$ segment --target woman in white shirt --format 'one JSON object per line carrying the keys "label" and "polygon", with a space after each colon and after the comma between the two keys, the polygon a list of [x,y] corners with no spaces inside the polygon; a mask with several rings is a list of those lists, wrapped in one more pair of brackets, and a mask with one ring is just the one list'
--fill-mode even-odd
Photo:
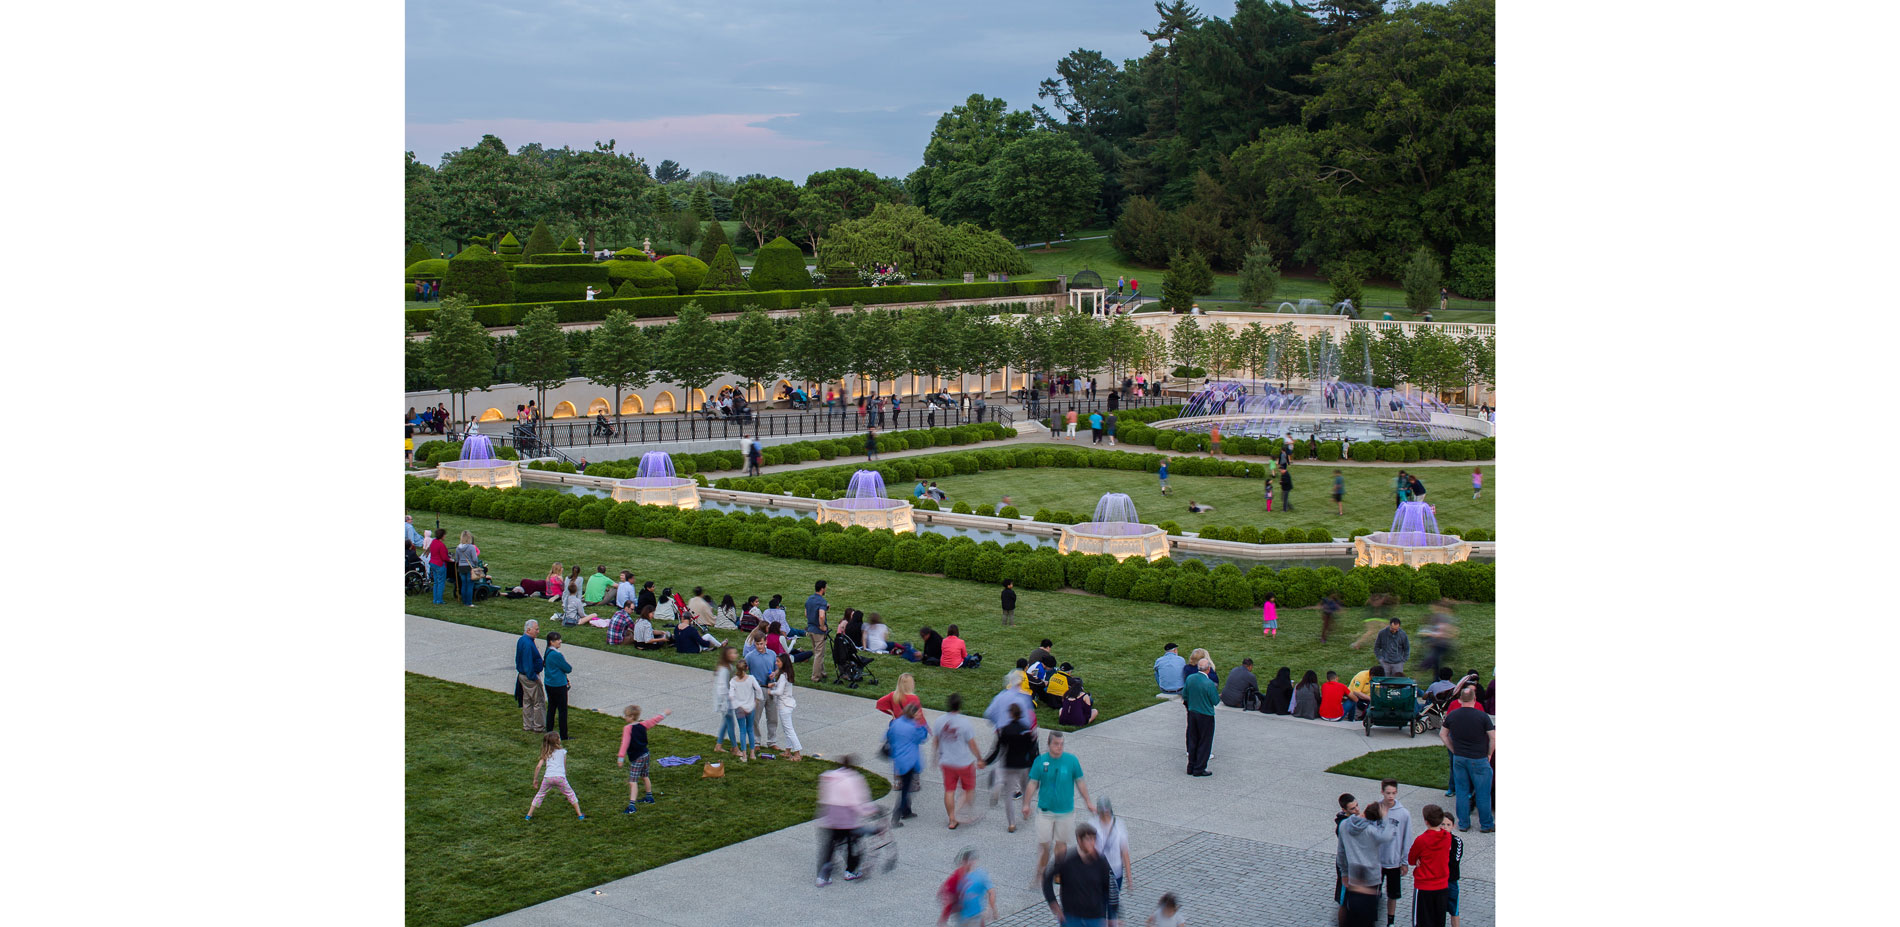
{"label": "woman in white shirt", "polygon": [[865,644],[864,649],[869,652],[883,654],[888,652],[888,627],[882,623],[879,613],[870,613],[867,618],[863,633]]}
{"label": "woman in white shirt", "polygon": [[757,758],[757,747],[754,732],[754,713],[763,700],[763,691],[758,682],[749,675],[746,661],[736,661],[732,668],[734,674],[727,684],[729,705],[736,722],[736,744],[741,762]]}
{"label": "woman in white shirt", "polygon": [[802,746],[793,726],[793,716],[796,705],[793,680],[795,674],[793,661],[788,655],[780,653],[777,658],[778,668],[772,678],[770,691],[775,701],[778,724],[784,731],[791,754],[788,759],[795,762],[802,760]]}

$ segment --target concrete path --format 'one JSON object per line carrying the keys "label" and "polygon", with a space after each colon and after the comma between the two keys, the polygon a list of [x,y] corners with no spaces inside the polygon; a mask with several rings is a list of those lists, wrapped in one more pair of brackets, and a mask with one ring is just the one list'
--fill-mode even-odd
{"label": "concrete path", "polygon": [[[1124,916],[1141,924],[1163,891],[1174,891],[1189,905],[1184,912],[1199,925],[1311,925],[1331,923],[1332,820],[1338,793],[1349,791],[1365,800],[1377,796],[1377,783],[1322,772],[1325,768],[1368,750],[1429,744],[1385,729],[1368,738],[1357,727],[1221,709],[1209,779],[1185,776],[1183,709],[1178,702],[1157,700],[1155,705],[1067,736],[1069,750],[1081,760],[1092,797],[1110,797],[1130,831],[1134,881],[1124,896]],[[920,816],[898,832],[899,866],[862,882],[813,886],[816,837],[812,824],[798,825],[485,921],[515,927],[548,924],[707,927],[772,924],[934,924],[934,891],[952,869],[956,850],[973,846],[997,883],[997,906],[1005,925],[1047,925],[1051,919],[1031,881],[1036,851],[1032,826],[1007,834],[1002,807],[949,832],[935,770],[927,769],[913,803]],[[673,711],[666,724],[711,735],[717,733],[709,671],[591,649],[570,648],[574,708],[615,712],[628,703]],[[513,691],[513,635],[407,615],[406,667],[409,671],[498,691]],[[808,753],[829,756],[856,751],[876,770],[875,748],[888,721],[865,698],[808,689],[798,693],[797,727]],[[1493,927],[1494,918],[1494,838],[1473,830],[1465,836],[1461,908],[1466,927]],[[978,713],[1000,684],[1001,671],[973,673],[969,694]],[[1449,804],[1438,790],[1406,786],[1399,797],[1417,821],[1425,803]],[[1408,879],[1399,917],[1409,918],[1411,886]],[[991,740],[988,725],[977,717],[980,743]],[[638,822],[603,814],[608,824],[638,826]]]}

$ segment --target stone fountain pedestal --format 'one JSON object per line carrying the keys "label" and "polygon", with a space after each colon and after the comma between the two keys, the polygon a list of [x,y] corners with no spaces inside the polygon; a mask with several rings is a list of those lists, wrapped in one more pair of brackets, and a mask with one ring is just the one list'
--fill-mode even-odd
{"label": "stone fountain pedestal", "polygon": [[436,478],[443,481],[462,482],[484,487],[507,488],[519,486],[521,482],[518,462],[500,459],[463,460],[442,462],[437,465]]}
{"label": "stone fountain pedestal", "polygon": [[1165,530],[1155,526],[1112,522],[1106,523],[1089,522],[1061,527],[1057,550],[1062,553],[1107,554],[1121,560],[1137,556],[1152,561],[1169,557],[1168,535]]}
{"label": "stone fountain pedestal", "polygon": [[[620,481],[613,487],[611,498],[617,502],[632,502],[636,504],[668,506],[684,509],[697,509],[700,505],[697,482],[690,479],[675,477],[667,478],[638,477]],[[663,485],[650,485],[659,481]]]}
{"label": "stone fountain pedestal", "polygon": [[1405,565],[1415,568],[1428,563],[1452,563],[1468,560],[1472,545],[1456,536],[1439,534],[1422,534],[1414,532],[1375,532],[1369,535],[1354,538],[1355,566]]}
{"label": "stone fountain pedestal", "polygon": [[910,503],[895,499],[844,498],[836,500],[818,500],[816,520],[820,523],[834,522],[845,526],[860,525],[872,530],[887,529],[897,533],[914,532],[913,507]]}

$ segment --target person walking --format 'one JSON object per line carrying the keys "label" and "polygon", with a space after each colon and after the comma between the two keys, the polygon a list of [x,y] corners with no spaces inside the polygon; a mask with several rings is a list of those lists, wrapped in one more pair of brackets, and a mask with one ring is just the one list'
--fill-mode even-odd
{"label": "person walking", "polygon": [[1028,772],[1037,755],[1036,741],[1025,715],[1025,708],[1016,700],[1004,703],[1008,721],[996,729],[997,740],[984,763],[994,766],[1000,754],[1003,764],[1001,773],[991,793],[990,802],[992,807],[1004,798],[1008,833],[1015,833],[1019,819],[1027,814],[1021,800],[1027,789]]}
{"label": "person walking", "polygon": [[1017,596],[1013,587],[1014,579],[1004,579],[1001,595],[1001,604],[1003,616],[1002,623],[1005,627],[1014,626],[1015,622],[1014,612],[1016,605]]}
{"label": "person walking", "polygon": [[538,733],[546,730],[546,697],[541,676],[546,661],[534,642],[539,633],[538,622],[529,618],[524,625],[524,633],[517,639],[516,654],[517,684],[521,694],[522,726],[524,730]]}
{"label": "person walking", "polygon": [[1206,769],[1211,750],[1215,725],[1214,709],[1219,700],[1218,688],[1208,675],[1213,669],[1212,660],[1203,657],[1196,665],[1200,671],[1186,675],[1184,687],[1184,700],[1187,710],[1187,733],[1189,754],[1187,772],[1190,776],[1205,777],[1213,775]]}
{"label": "person walking", "polygon": [[[1062,927],[1100,927],[1106,923],[1112,883],[1112,870],[1107,860],[1097,849],[1097,829],[1086,821],[1075,828],[1075,851],[1062,856],[1041,875],[1040,882],[1043,894],[1051,912]],[[1061,888],[1060,903],[1054,887],[1059,881]]]}
{"label": "person walking", "polygon": [[1339,597],[1339,593],[1335,591],[1326,593],[1319,604],[1322,621],[1319,642],[1323,644],[1327,642],[1335,617],[1343,608],[1343,604]]}
{"label": "person walking", "polygon": [[828,601],[825,595],[828,583],[821,578],[814,583],[814,592],[805,602],[806,623],[805,634],[811,638],[813,646],[810,681],[815,684],[824,681],[824,655],[828,642]]}
{"label": "person walking", "polygon": [[858,759],[855,754],[846,754],[838,758],[839,766],[820,775],[818,786],[818,808],[817,823],[823,834],[816,876],[816,886],[821,887],[831,885],[832,860],[840,843],[846,848],[846,881],[852,881],[861,877],[859,872],[860,850],[855,833],[861,823],[875,812],[868,785],[855,767]]}
{"label": "person walking", "polygon": [[1219,457],[1220,452],[1222,437],[1218,422],[1215,422],[1210,429],[1210,443],[1212,456]]}
{"label": "person walking", "polygon": [[1111,391],[1109,400],[1110,410],[1104,421],[1107,443],[1112,447],[1116,445],[1116,435],[1118,423],[1118,418],[1114,411],[1116,394]]}
{"label": "person walking", "polygon": [[1284,512],[1291,513],[1293,509],[1291,502],[1291,491],[1293,487],[1293,480],[1291,476],[1290,466],[1283,465],[1280,469],[1279,476],[1281,505]]}
{"label": "person walking", "polygon": [[789,654],[779,653],[777,657],[779,670],[771,677],[770,702],[776,711],[775,729],[783,729],[786,745],[791,752],[788,762],[802,761],[802,745],[794,728],[793,719],[796,702],[794,690],[795,663]]}
{"label": "person walking", "polygon": [[1378,633],[1374,643],[1375,658],[1380,662],[1383,675],[1394,677],[1403,675],[1406,663],[1409,658],[1409,638],[1403,629],[1401,619],[1395,615],[1390,618],[1387,626]]}
{"label": "person walking", "polygon": [[1167,458],[1161,460],[1158,469],[1158,475],[1161,494],[1166,495],[1170,495],[1170,490],[1168,482],[1168,476],[1169,472]]}
{"label": "person walking", "polygon": [[1457,706],[1445,716],[1440,729],[1440,740],[1451,750],[1452,775],[1455,798],[1454,810],[1461,833],[1469,830],[1472,804],[1476,803],[1481,833],[1494,832],[1492,792],[1493,766],[1495,751],[1495,727],[1491,716],[1476,706],[1477,687],[1464,686],[1459,692]]}
{"label": "person walking", "polygon": [[1345,482],[1341,470],[1335,469],[1333,473],[1332,498],[1336,505],[1337,515],[1344,516],[1343,498],[1345,493]]}
{"label": "person walking", "polygon": [[1111,881],[1106,914],[1109,927],[1117,927],[1120,923],[1120,900],[1124,891],[1132,886],[1132,863],[1126,825],[1113,811],[1112,801],[1105,796],[1096,800],[1096,819],[1093,823],[1098,833],[1098,849],[1102,857],[1108,861],[1111,871]]}
{"label": "person walking", "polygon": [[867,431],[865,445],[866,453],[868,461],[873,461],[877,460],[877,439],[875,427],[869,427]]}
{"label": "person walking", "polygon": [[984,914],[987,908],[989,922],[998,918],[993,885],[987,871],[976,866],[977,855],[975,849],[965,848],[956,855],[957,867],[949,882],[956,887],[955,897],[951,898],[939,918],[939,927],[946,927],[952,914],[957,918],[957,927],[981,927],[986,921]]}
{"label": "person walking", "polygon": [[1395,502],[1395,510],[1401,506],[1407,501],[1410,494],[1410,482],[1405,471],[1400,470],[1394,480]]}
{"label": "person walking", "polygon": [[[642,721],[640,705],[629,705],[623,711],[624,726],[616,764],[628,767],[629,801],[623,813],[636,814],[636,804],[643,801],[650,804],[654,802],[654,792],[648,772],[651,759],[648,747],[648,731],[670,714],[670,710],[663,710],[653,718]],[[639,792],[643,784],[647,790],[647,797],[642,799]]]}
{"label": "person walking", "polygon": [[1274,600],[1275,593],[1268,591],[1265,596],[1262,608],[1263,622],[1263,636],[1270,639],[1277,636],[1278,625],[1277,606]]}
{"label": "person walking", "polygon": [[1093,814],[1095,807],[1089,796],[1081,765],[1075,756],[1065,752],[1063,731],[1050,731],[1048,737],[1048,751],[1032,762],[1028,775],[1028,787],[1023,799],[1023,811],[1026,818],[1032,803],[1036,808],[1036,830],[1038,845],[1037,873],[1042,873],[1052,858],[1060,858],[1068,845],[1075,842],[1077,834],[1073,819],[1076,793],[1080,793],[1085,808]]}
{"label": "person walking", "polygon": [[1100,412],[1092,412],[1088,418],[1091,430],[1092,440],[1092,444],[1098,445],[1102,443],[1103,435],[1104,419]]}
{"label": "person walking", "polygon": [[728,697],[736,729],[735,742],[741,763],[757,759],[757,742],[754,730],[755,712],[764,699],[762,688],[750,674],[748,664],[742,660],[733,665],[734,675],[728,681]]}
{"label": "person walking", "polygon": [[730,683],[734,674],[736,651],[734,647],[727,646],[720,648],[715,669],[714,684],[714,712],[720,719],[720,726],[717,733],[713,750],[719,753],[728,752],[723,745],[727,739],[731,739],[736,752],[739,743],[737,735],[737,723],[732,713],[730,698]]}
{"label": "person walking", "polygon": [[531,775],[531,781],[538,780],[536,792],[524,820],[530,822],[550,789],[558,789],[567,799],[575,810],[579,820],[585,820],[576,795],[567,779],[565,765],[568,751],[561,743],[559,736],[553,732],[545,732],[539,757]]}
{"label": "person walking", "polygon": [[[961,694],[952,692],[946,699],[945,712],[937,730],[933,744],[936,750],[943,786],[948,829],[955,830],[961,825],[958,816],[959,808],[966,810],[974,797],[976,774],[985,765],[978,755],[973,723],[961,713],[962,699]],[[961,804],[956,799],[960,788],[963,794]]]}
{"label": "person walking", "polygon": [[543,730],[558,730],[559,740],[568,741],[567,725],[568,701],[570,686],[567,674],[572,672],[573,667],[561,652],[564,637],[558,631],[547,634],[547,651],[544,656],[544,684],[547,700],[546,717]]}
{"label": "person walking", "polygon": [[1380,846],[1380,863],[1385,884],[1387,903],[1387,927],[1394,925],[1398,903],[1402,895],[1403,878],[1407,872],[1406,852],[1409,845],[1410,813],[1397,799],[1399,785],[1396,779],[1387,778],[1381,781],[1381,813],[1390,830],[1394,831],[1394,837]]}
{"label": "person walking", "polygon": [[1066,428],[1064,435],[1064,440],[1073,441],[1075,437],[1078,419],[1077,413],[1074,408],[1070,408],[1065,414]]}
{"label": "person walking", "polygon": [[1484,479],[1481,467],[1474,467],[1471,480],[1473,491],[1473,500],[1477,500],[1482,490]]}
{"label": "person walking", "polygon": [[885,737],[893,765],[893,774],[897,779],[895,786],[898,796],[895,809],[893,826],[902,827],[905,820],[918,817],[911,807],[911,796],[921,765],[921,745],[929,738],[929,730],[922,720],[920,707],[914,703],[903,707],[901,715],[888,723]]}

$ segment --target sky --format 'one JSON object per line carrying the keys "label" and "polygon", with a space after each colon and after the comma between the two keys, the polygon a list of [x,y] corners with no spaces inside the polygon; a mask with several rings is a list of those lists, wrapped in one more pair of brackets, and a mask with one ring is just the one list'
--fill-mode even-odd
{"label": "sky", "polygon": [[[1005,99],[1013,110],[1031,107],[1040,80],[1055,76],[1055,63],[1076,48],[1091,48],[1118,62],[1145,54],[1149,45],[1139,32],[1158,21],[1151,0],[970,0],[951,4],[910,0],[795,0],[665,3],[652,0],[474,0],[406,0],[406,144],[426,164],[494,133],[513,151],[530,142],[583,149],[610,138],[655,166],[669,157],[692,171],[711,170],[732,176],[758,172],[802,182],[812,172],[846,165],[900,178],[916,168],[937,117],[975,92]],[[1232,17],[1232,2],[1195,3],[1206,16]]]}

